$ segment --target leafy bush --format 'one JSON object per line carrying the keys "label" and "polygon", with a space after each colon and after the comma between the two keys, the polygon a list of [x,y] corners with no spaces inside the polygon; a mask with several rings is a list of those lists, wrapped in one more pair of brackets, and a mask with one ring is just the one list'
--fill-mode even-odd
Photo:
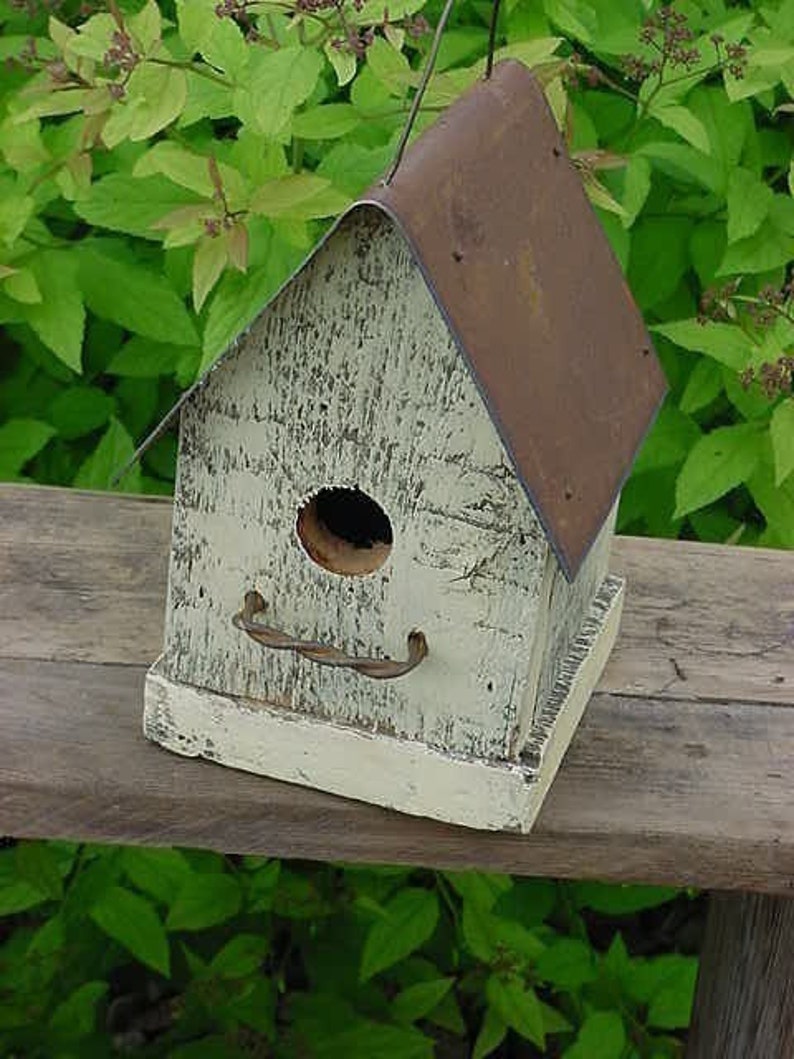
{"label": "leafy bush", "polygon": [[[383,171],[394,150],[429,42],[427,18],[437,17],[436,0],[395,0],[386,7],[378,0],[188,0],[115,3],[94,14],[91,4],[1,0],[0,103],[0,323],[6,325],[0,415],[0,477],[101,488],[184,387],[216,358],[311,248],[323,224]],[[794,404],[791,394],[794,311],[785,269],[794,256],[790,104],[794,65],[794,9],[790,0],[734,5],[720,0],[682,1],[647,18],[642,0],[509,0],[500,25],[498,57],[515,56],[535,69],[658,345],[672,393],[636,465],[622,504],[622,530],[789,546],[794,544]],[[489,7],[474,0],[461,0],[453,15],[418,122],[424,126],[483,71]],[[169,436],[120,484],[125,490],[170,491],[175,444]]]}
{"label": "leafy bush", "polygon": [[[626,944],[649,951],[670,945],[671,932],[685,946],[692,904],[668,889],[512,880],[500,875],[288,864],[191,851],[99,848],[29,841],[0,853],[0,908],[12,930],[0,952],[0,1054],[36,1059],[87,1059],[125,1053],[188,1059],[234,1059],[238,1056],[406,1059],[494,1055],[561,1056],[571,1059],[661,1059],[681,1054],[679,1031],[689,1021],[697,959],[675,953],[631,955]],[[626,940],[608,917],[621,915]],[[600,936],[601,952],[591,944],[587,933]]]}
{"label": "leafy bush", "polygon": [[[251,319],[313,245],[328,220],[384,170],[394,150],[441,5],[433,0],[200,0],[121,2],[101,11],[70,0],[0,0],[0,479],[104,488],[155,422]],[[61,843],[21,843],[0,853],[0,1053],[29,1059],[103,1056],[128,1052],[185,1059],[241,1055],[308,1056],[541,1055],[583,1059],[656,1059],[681,1054],[677,1031],[687,1023],[695,971],[686,897],[658,891],[520,881],[497,876],[292,865],[192,852],[90,848]],[[684,0],[648,15],[642,0],[504,0],[497,52],[534,67],[659,350],[672,390],[624,491],[619,525],[625,531],[794,547],[794,310],[789,266],[794,256],[791,96],[794,83],[794,1]],[[417,127],[430,121],[483,70],[490,4],[458,0]],[[167,435],[119,485],[124,490],[168,493],[173,479],[175,440]]]}

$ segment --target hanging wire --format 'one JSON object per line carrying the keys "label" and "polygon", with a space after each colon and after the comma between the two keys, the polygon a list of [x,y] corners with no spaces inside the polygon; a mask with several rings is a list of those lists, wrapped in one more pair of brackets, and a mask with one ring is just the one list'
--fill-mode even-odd
{"label": "hanging wire", "polygon": [[417,117],[425,91],[433,71],[445,26],[455,0],[446,0],[445,6],[440,17],[429,54],[407,118],[390,167],[383,179],[383,184],[389,185],[395,174],[401,162]]}
{"label": "hanging wire", "polygon": [[[439,20],[429,54],[423,70],[421,79],[416,91],[391,164],[382,181],[385,186],[389,185],[401,163],[420,108],[428,84],[434,68],[444,31],[455,0],[447,0]],[[484,79],[490,79],[492,71],[498,17],[501,0],[493,0],[493,8],[489,33],[488,51]]]}
{"label": "hanging wire", "polygon": [[492,72],[498,21],[501,0],[493,0],[493,4],[489,34],[488,49],[484,79],[486,80],[490,79]]}

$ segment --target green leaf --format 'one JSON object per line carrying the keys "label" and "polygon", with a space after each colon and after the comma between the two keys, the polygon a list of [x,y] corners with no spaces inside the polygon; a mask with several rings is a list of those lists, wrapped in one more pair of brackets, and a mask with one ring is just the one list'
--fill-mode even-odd
{"label": "green leaf", "polygon": [[464,901],[487,911],[491,910],[499,899],[513,890],[514,884],[512,879],[508,875],[478,871],[465,871],[461,872],[445,872],[444,876]]}
{"label": "green leaf", "polygon": [[687,1027],[690,1023],[698,969],[698,962],[694,957],[680,963],[676,973],[668,978],[665,983],[654,995],[649,1006],[647,1020],[649,1026],[664,1029],[678,1029]]}
{"label": "green leaf", "polygon": [[661,886],[627,885],[582,882],[574,884],[573,889],[575,900],[578,907],[587,907],[599,913],[612,916],[633,914],[639,911],[655,908],[674,899],[680,891],[674,888]]}
{"label": "green leaf", "polygon": [[[788,265],[794,257],[794,235],[789,227],[790,220],[787,209],[778,202],[783,196],[775,196],[770,205],[769,215],[752,236],[739,240],[728,247],[718,271],[720,276],[748,273],[754,274],[767,272]],[[786,201],[794,206],[794,201],[786,196]]]}
{"label": "green leaf", "polygon": [[685,217],[644,217],[633,227],[628,272],[629,284],[640,307],[645,311],[667,300],[675,291],[689,264],[689,241],[693,223]]}
{"label": "green leaf", "polygon": [[553,880],[537,878],[511,880],[512,884],[505,892],[500,894],[492,909],[497,916],[512,920],[526,928],[534,928],[547,921],[552,914],[558,902],[558,887]]}
{"label": "green leaf", "polygon": [[361,124],[361,117],[350,103],[331,103],[314,107],[294,117],[292,124],[292,136],[308,140],[326,140],[335,139],[345,136]]}
{"label": "green leaf", "polygon": [[187,82],[185,70],[172,67],[145,62],[137,65],[127,82],[125,100],[115,106],[102,131],[103,142],[111,149],[125,139],[140,141],[148,139],[176,120],[184,108],[187,98]]}
{"label": "green leaf", "polygon": [[197,345],[198,334],[194,323],[184,304],[165,277],[139,264],[114,256],[115,243],[97,240],[81,246],[79,257],[80,268],[79,279],[87,304],[98,317],[110,320],[133,332],[158,341],[180,345]]}
{"label": "green leaf", "polygon": [[0,916],[9,916],[24,911],[42,904],[47,899],[39,889],[26,882],[18,881],[7,881],[0,879]]}
{"label": "green leaf", "polygon": [[728,181],[727,196],[727,237],[730,244],[753,235],[767,218],[774,196],[772,190],[754,174],[743,168],[738,167],[732,171]]}
{"label": "green leaf", "polygon": [[637,154],[649,159],[655,168],[676,180],[688,184],[698,184],[707,190],[719,195],[724,193],[723,175],[719,163],[714,159],[704,154],[693,147],[679,143],[655,142],[644,145],[637,150]]}
{"label": "green leaf", "polygon": [[255,317],[300,262],[302,255],[301,251],[272,233],[267,246],[267,263],[264,267],[250,269],[246,275],[228,271],[222,278],[210,302],[204,331],[203,356],[198,373],[203,373]]}
{"label": "green leaf", "polygon": [[632,226],[644,205],[651,188],[651,166],[647,159],[636,154],[631,156],[624,172],[623,209],[622,224],[627,228]]}
{"label": "green leaf", "polygon": [[49,413],[50,420],[60,436],[68,440],[83,436],[105,425],[115,409],[115,402],[111,396],[97,387],[83,386],[74,386],[62,391],[50,406]]}
{"label": "green leaf", "polygon": [[573,1046],[564,1052],[565,1059],[623,1059],[626,1042],[626,1034],[621,1016],[615,1011],[603,1011],[589,1015],[584,1021]]}
{"label": "green leaf", "polygon": [[711,147],[707,130],[702,121],[686,107],[667,103],[651,107],[650,114],[660,123],[676,132],[698,150],[707,155],[711,153]]}
{"label": "green leaf", "polygon": [[691,448],[700,435],[700,430],[695,421],[668,400],[661,409],[651,430],[646,439],[634,464],[634,476],[662,467],[669,467],[683,462]]}
{"label": "green leaf", "polygon": [[475,1042],[472,1054],[472,1059],[484,1059],[500,1046],[506,1036],[508,1027],[505,1021],[493,1006],[488,1006],[485,1011],[485,1015]]}
{"label": "green leaf", "polygon": [[137,178],[127,174],[113,173],[93,183],[87,193],[79,198],[73,205],[75,212],[89,224],[154,240],[162,240],[162,233],[152,229],[152,225],[164,216],[185,205],[197,204],[201,201],[194,193],[179,187],[162,175]]}
{"label": "green leaf", "polygon": [[251,934],[239,934],[234,937],[215,955],[210,965],[213,972],[222,978],[231,979],[242,978],[257,973],[269,949],[269,941],[267,937]]}
{"label": "green leaf", "polygon": [[770,434],[774,459],[776,484],[780,485],[794,470],[794,398],[788,398],[777,406],[772,416],[770,427]]}
{"label": "green leaf", "polygon": [[209,171],[209,159],[203,155],[192,152],[169,140],[161,140],[137,160],[132,174],[139,178],[161,174],[180,186],[208,199],[212,197],[214,188]]}
{"label": "green leaf", "polygon": [[685,349],[704,354],[735,370],[741,370],[747,365],[752,346],[749,339],[739,327],[729,323],[712,322],[700,323],[696,318],[663,324],[652,325],[651,330],[655,333],[660,334]]}
{"label": "green leaf", "polygon": [[52,900],[60,900],[63,895],[63,884],[58,859],[53,850],[45,842],[27,841],[19,844],[15,850],[15,864],[19,879],[34,887],[46,898]]}
{"label": "green leaf", "polygon": [[142,336],[133,336],[121,348],[109,363],[106,370],[108,374],[137,378],[152,378],[164,375],[172,375],[178,370],[182,360],[189,351],[187,347],[157,342]]}
{"label": "green leaf", "polygon": [[139,480],[140,470],[137,466],[133,468],[117,483],[113,484],[114,477],[130,460],[134,451],[134,444],[126,429],[118,419],[111,417],[109,425],[93,452],[82,463],[74,479],[73,484],[75,488],[99,490],[137,491]]}
{"label": "green leaf", "polygon": [[567,1033],[571,1031],[573,1027],[570,1021],[556,1008],[550,1005],[541,1002],[541,1008],[543,1016],[544,1028],[546,1034]]}
{"label": "green leaf", "polygon": [[282,177],[268,182],[257,189],[251,199],[250,208],[253,212],[272,218],[310,219],[324,217],[338,213],[350,203],[348,197],[332,187],[329,181],[314,174],[302,173]]}
{"label": "green leaf", "polygon": [[264,48],[252,49],[249,54],[248,71],[245,81],[234,93],[235,112],[242,122],[265,137],[274,138],[282,134],[291,121],[294,112],[313,92],[323,67],[321,56],[317,51],[306,47],[295,46],[272,51]]}
{"label": "green leaf", "polygon": [[382,37],[376,36],[366,53],[367,65],[375,77],[391,94],[401,98],[416,83],[417,75],[411,68],[406,57],[398,51]]}
{"label": "green leaf", "polygon": [[108,983],[101,981],[86,982],[72,992],[69,997],[57,1006],[49,1020],[49,1028],[60,1035],[73,1039],[90,1036],[97,1027],[96,1005],[108,992]]}
{"label": "green leaf", "polygon": [[390,1025],[369,1020],[359,1019],[356,1024],[333,1035],[322,1034],[313,1053],[319,1059],[343,1059],[347,1057],[378,1057],[382,1059],[433,1059],[435,1052],[433,1041],[412,1027]]}
{"label": "green leaf", "polygon": [[219,279],[228,261],[228,241],[221,235],[214,237],[207,236],[201,239],[196,248],[193,265],[193,301],[196,312],[200,312],[207,297]]}
{"label": "green leaf", "polygon": [[5,278],[3,289],[7,295],[17,301],[27,304],[39,304],[43,299],[34,275],[28,268],[22,268],[14,271]]}
{"label": "green leaf", "polygon": [[32,458],[38,454],[55,434],[54,428],[46,423],[31,419],[17,418],[0,425],[0,480],[14,478]]}
{"label": "green leaf", "polygon": [[101,930],[142,962],[167,977],[170,972],[170,963],[168,941],[164,927],[151,904],[144,898],[118,886],[113,886],[105,892],[91,908],[90,916]]}
{"label": "green leaf", "polygon": [[689,378],[679,403],[682,412],[690,414],[707,406],[722,392],[723,386],[722,370],[717,362],[707,357],[698,360]]}
{"label": "green leaf", "polygon": [[578,939],[570,938],[561,938],[546,949],[539,957],[535,965],[536,972],[540,979],[559,989],[570,991],[577,991],[586,983],[595,980],[597,973],[591,947]]}
{"label": "green leaf", "polygon": [[501,950],[506,950],[524,961],[534,961],[546,947],[532,932],[517,922],[494,915],[481,905],[471,900],[464,900],[462,930],[463,938],[472,955],[485,962],[490,963],[498,959]]}
{"label": "green leaf", "polygon": [[768,527],[786,547],[794,548],[794,478],[790,476],[780,485],[775,484],[771,458],[762,462],[748,484],[752,497],[764,516]]}
{"label": "green leaf", "polygon": [[370,929],[365,942],[361,962],[360,979],[365,981],[408,956],[431,937],[437,925],[439,914],[438,898],[435,892],[421,888],[410,887],[400,891],[384,907],[385,917],[375,922]]}
{"label": "green leaf", "polygon": [[703,289],[714,285],[718,269],[727,248],[727,235],[724,221],[706,220],[696,226],[690,240],[690,252],[693,266]]}
{"label": "green leaf", "polygon": [[166,924],[169,931],[186,931],[201,930],[225,922],[237,914],[241,905],[241,894],[239,885],[236,879],[226,874],[213,873],[193,875],[187,879],[178,892],[176,898],[169,911]]}
{"label": "green leaf", "polygon": [[521,1036],[530,1041],[541,1049],[545,1048],[545,1030],[542,1012],[538,998],[534,990],[526,986],[523,981],[516,977],[504,977],[494,974],[486,981],[486,996],[490,1005],[504,1022]]}
{"label": "green leaf", "polygon": [[454,978],[442,978],[435,980],[419,982],[407,987],[391,1001],[391,1011],[396,1020],[402,1022],[413,1022],[426,1017],[432,1012],[449,992],[454,984]]}
{"label": "green leaf", "polygon": [[248,880],[248,889],[246,902],[248,912],[269,911],[272,907],[281,872],[281,862],[277,860],[272,860],[263,864],[254,871]]}
{"label": "green leaf", "polygon": [[0,240],[8,246],[14,243],[25,227],[34,211],[35,203],[32,197],[19,194],[4,189],[0,201]]}
{"label": "green leaf", "polygon": [[717,191],[724,195],[731,172],[738,164],[753,124],[751,107],[748,103],[731,103],[722,89],[715,86],[698,86],[687,96],[687,106],[700,120],[706,128],[711,146],[711,155],[720,170],[720,181]]}
{"label": "green leaf", "polygon": [[157,900],[167,904],[173,901],[178,891],[193,871],[182,853],[175,849],[165,848],[161,849],[138,847],[131,847],[123,851],[122,863],[125,874],[136,887]]}
{"label": "green leaf", "polygon": [[81,356],[85,319],[83,302],[77,279],[77,262],[72,251],[48,250],[39,253],[31,259],[30,266],[42,295],[41,303],[24,306],[24,317],[42,341],[72,370],[79,373],[81,369]]}
{"label": "green leaf", "polygon": [[700,439],[691,450],[677,480],[676,491],[676,517],[680,517],[717,499],[752,476],[761,456],[761,435],[751,423],[718,428]]}
{"label": "green leaf", "polygon": [[355,54],[351,51],[339,49],[329,42],[324,48],[325,55],[334,70],[339,88],[346,85],[355,77],[357,69],[357,62]]}
{"label": "green leaf", "polygon": [[387,167],[393,155],[393,148],[389,145],[373,148],[343,142],[332,148],[323,158],[316,171],[316,175],[328,178],[336,187],[351,196],[357,196],[369,186]]}

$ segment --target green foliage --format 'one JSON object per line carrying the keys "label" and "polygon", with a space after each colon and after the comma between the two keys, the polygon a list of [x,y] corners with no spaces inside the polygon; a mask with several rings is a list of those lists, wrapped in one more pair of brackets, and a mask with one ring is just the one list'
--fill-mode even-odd
{"label": "green foliage", "polygon": [[[376,1056],[386,1059],[430,1059],[434,1056],[544,1055],[640,1059],[681,1056],[694,988],[696,958],[670,949],[670,922],[691,919],[690,899],[671,890],[511,879],[507,876],[338,865],[292,864],[186,850],[118,849],[60,843],[21,842],[0,852],[0,1055],[40,1059],[138,1054],[151,1057],[264,1055],[277,1059]],[[466,918],[489,925],[487,946],[477,933],[469,944]],[[631,955],[633,945],[655,955]]]}
{"label": "green foliage", "polygon": [[[313,5],[205,0],[125,0],[106,11],[66,1],[48,18],[48,4],[0,4],[5,66],[0,76],[0,322],[6,328],[0,384],[0,477],[107,489],[121,463],[187,385],[212,363],[303,259],[332,217],[382,172],[391,158],[430,42],[427,29],[440,10],[435,0],[404,0],[397,4],[323,1]],[[738,8],[722,0],[657,8],[650,17],[636,0],[510,0],[500,18],[497,50],[536,69],[589,193],[659,348],[671,391],[625,491],[618,525],[623,531],[790,546],[794,479],[794,311],[788,266],[794,256],[791,104],[794,32],[788,0],[752,1]],[[420,130],[480,75],[487,41],[488,10],[471,0],[455,7],[419,118]],[[162,443],[119,486],[128,491],[168,492],[172,488],[174,447]]]}

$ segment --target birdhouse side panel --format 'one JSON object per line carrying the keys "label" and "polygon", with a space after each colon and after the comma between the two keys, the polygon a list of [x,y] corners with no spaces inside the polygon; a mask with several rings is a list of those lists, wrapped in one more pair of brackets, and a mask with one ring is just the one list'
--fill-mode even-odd
{"label": "birdhouse side panel", "polygon": [[605,523],[573,582],[568,581],[557,564],[551,593],[549,612],[549,634],[546,641],[539,684],[538,703],[546,701],[568,657],[574,640],[579,634],[582,625],[609,570],[609,560],[617,512],[616,505]]}
{"label": "birdhouse side panel", "polygon": [[[539,616],[541,582],[550,549],[467,369],[401,235],[375,210],[353,213],[264,313],[183,414],[164,667],[169,679],[283,707],[373,732],[383,732],[482,757],[505,756],[523,699]],[[298,521],[321,492],[363,494],[377,504],[391,527],[387,558],[363,576],[340,572],[315,561]],[[409,631],[420,628],[429,643],[429,655],[412,673],[395,680],[372,680],[348,669],[323,667],[296,652],[263,648],[231,624],[247,590],[258,590],[267,605],[262,620],[297,639],[333,645],[349,656],[403,659]],[[365,524],[354,548],[368,561],[374,548]]]}

